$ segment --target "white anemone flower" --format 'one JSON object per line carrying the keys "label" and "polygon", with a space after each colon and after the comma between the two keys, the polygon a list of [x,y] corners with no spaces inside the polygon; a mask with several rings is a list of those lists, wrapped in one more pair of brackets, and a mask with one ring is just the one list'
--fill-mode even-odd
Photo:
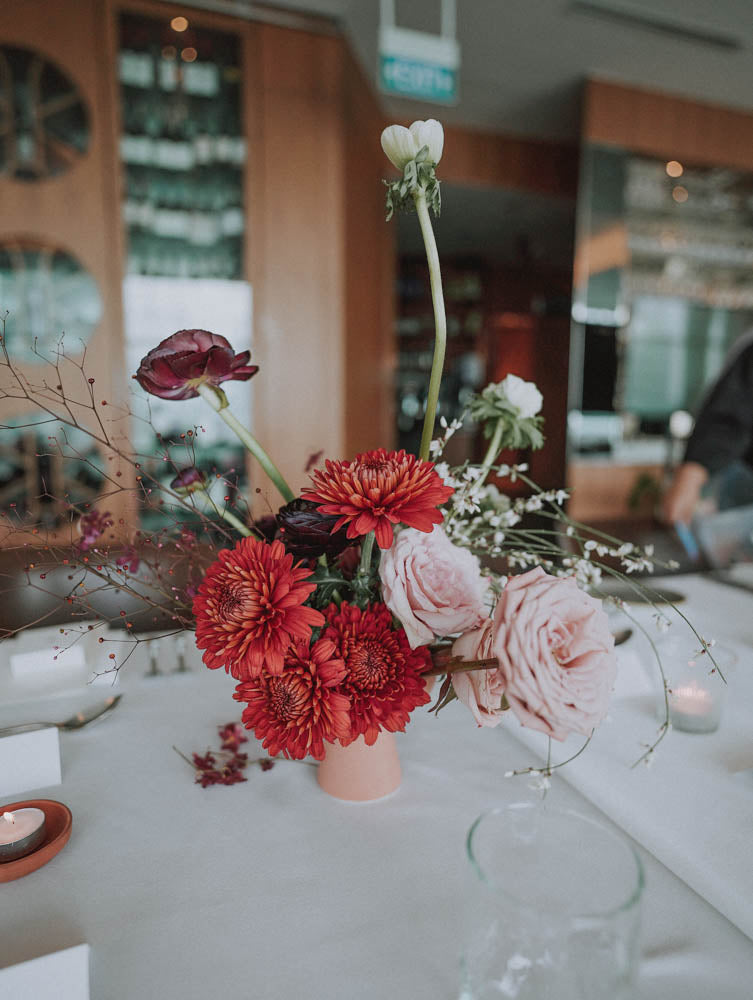
{"label": "white anemone flower", "polygon": [[429,158],[435,165],[439,162],[443,150],[444,136],[442,124],[435,120],[431,119],[426,121],[416,121],[409,128],[399,125],[392,125],[384,129],[381,136],[381,145],[388,158],[398,170],[403,170],[408,162],[413,159],[424,146],[428,146]]}
{"label": "white anemone flower", "polygon": [[410,131],[416,143],[416,152],[420,151],[424,146],[428,146],[428,157],[436,166],[439,162],[443,153],[444,137],[443,127],[440,122],[434,119],[424,121],[420,120],[411,124]]}
{"label": "white anemone flower", "polygon": [[533,382],[528,382],[513,374],[508,374],[497,386],[498,390],[504,395],[509,403],[517,409],[521,418],[530,418],[538,414],[543,403],[542,395]]}

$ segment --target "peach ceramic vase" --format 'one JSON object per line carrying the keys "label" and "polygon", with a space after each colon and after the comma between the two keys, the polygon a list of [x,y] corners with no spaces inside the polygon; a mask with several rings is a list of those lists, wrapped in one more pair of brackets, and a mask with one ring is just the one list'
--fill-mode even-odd
{"label": "peach ceramic vase", "polygon": [[[373,745],[369,747],[362,736],[346,747],[336,744],[327,744],[324,759],[319,763],[317,777],[319,785],[327,794],[342,800],[354,802],[366,802],[383,798],[399,788],[402,774],[395,736],[392,732],[381,731]],[[430,677],[425,680],[427,692],[431,693],[436,678]]]}
{"label": "peach ceramic vase", "polygon": [[362,735],[346,747],[336,744],[327,744],[325,756],[318,767],[318,784],[328,794],[344,801],[365,802],[383,798],[396,790],[401,784],[401,768],[394,733],[382,731],[373,746],[367,746]]}

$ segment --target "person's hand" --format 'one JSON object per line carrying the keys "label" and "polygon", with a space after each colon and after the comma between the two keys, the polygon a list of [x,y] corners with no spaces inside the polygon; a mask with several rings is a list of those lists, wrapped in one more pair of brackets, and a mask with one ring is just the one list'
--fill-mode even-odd
{"label": "person's hand", "polygon": [[662,500],[662,515],[665,522],[669,524],[680,522],[687,524],[691,521],[702,487],[708,479],[709,473],[702,465],[692,462],[682,463],[676,470],[673,479]]}

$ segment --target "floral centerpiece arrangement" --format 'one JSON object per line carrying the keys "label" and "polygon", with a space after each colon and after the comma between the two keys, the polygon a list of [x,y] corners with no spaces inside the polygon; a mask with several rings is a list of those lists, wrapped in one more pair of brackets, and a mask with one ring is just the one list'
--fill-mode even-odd
{"label": "floral centerpiece arrangement", "polygon": [[[381,733],[403,731],[415,709],[430,702],[428,677],[441,676],[435,710],[458,698],[479,726],[497,726],[506,714],[558,741],[578,732],[587,741],[606,713],[616,671],[614,640],[601,601],[583,588],[599,588],[599,559],[610,558],[613,574],[651,568],[647,552],[586,530],[566,516],[564,490],[542,491],[526,476],[526,466],[500,464],[501,451],[542,447],[541,396],[536,387],[512,374],[479,392],[468,411],[489,442],[483,460],[450,467],[442,455],[460,421],[434,427],[447,334],[439,262],[429,214],[441,205],[436,169],[442,155],[443,131],[438,121],[386,128],[381,146],[402,177],[387,184],[388,213],[415,208],[426,248],[436,324],[436,339],[419,455],[379,448],[345,460],[333,456],[311,472],[309,485],[296,496],[262,446],[231,412],[222,384],[258,374],[247,350],[237,353],[223,336],[203,330],[182,330],[166,338],[144,357],[134,377],[146,392],[170,401],[200,397],[236,434],[279,492],[274,517],[256,523],[241,507],[215,501],[207,470],[175,462],[173,442],[157,441],[175,474],[168,486],[141,471],[138,488],[145,499],[154,492],[177,522],[174,549],[196,560],[201,533],[214,539],[211,556],[196,579],[182,587],[168,586],[159,571],[153,592],[136,583],[146,547],[158,553],[169,536],[159,532],[113,557],[105,536],[113,521],[105,510],[70,509],[78,530],[79,568],[99,581],[170,611],[176,628],[192,628],[207,668],[225,670],[234,677],[244,725],[255,733],[271,756],[323,759],[329,745],[374,744]],[[31,387],[5,352],[4,366],[12,377],[4,397],[33,400],[52,421],[80,426],[59,383]],[[142,463],[119,448],[98,418],[93,435],[105,448],[143,470]],[[525,482],[530,495],[513,500],[498,488],[508,478]],[[93,588],[77,578],[69,593],[80,607]],[[88,395],[76,404],[97,411],[90,379]],[[666,719],[646,753],[650,754],[668,729]],[[182,523],[181,510],[192,514],[194,528]]]}

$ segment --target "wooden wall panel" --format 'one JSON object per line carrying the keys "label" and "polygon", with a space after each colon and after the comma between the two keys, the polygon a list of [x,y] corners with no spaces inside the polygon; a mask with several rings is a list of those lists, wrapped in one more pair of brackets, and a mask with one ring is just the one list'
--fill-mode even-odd
{"label": "wooden wall panel", "polygon": [[575,198],[577,190],[578,150],[576,145],[531,139],[456,127],[446,127],[445,132],[445,150],[441,163],[441,180],[453,183],[491,186]]}
{"label": "wooden wall panel", "polygon": [[48,3],[44,0],[20,0],[14,6],[14,17],[0,28],[0,43],[36,49],[62,68],[77,85],[88,106],[90,119],[90,140],[88,150],[72,168],[59,176],[36,182],[23,182],[0,176],[0,239],[19,234],[70,250],[96,280],[103,303],[103,316],[89,352],[91,363],[97,365],[99,377],[112,381],[113,374],[122,370],[121,256],[117,233],[120,228],[120,204],[114,197],[113,178],[116,174],[117,154],[113,144],[107,70],[101,51],[92,46],[92,38],[102,38],[108,25],[98,0],[80,0],[75,6]]}
{"label": "wooden wall panel", "polygon": [[346,410],[345,455],[349,458],[361,451],[379,447],[392,447],[396,434],[394,410],[394,379],[396,356],[394,287],[396,267],[395,248],[396,220],[385,221],[385,188],[381,180],[388,174],[389,164],[381,149],[380,136],[384,126],[382,114],[372,90],[349,51],[344,46],[343,119],[347,168],[345,178],[345,229],[346,285],[345,316],[346,370],[345,403]]}
{"label": "wooden wall panel", "polygon": [[714,165],[753,169],[753,114],[596,79],[587,82],[584,101],[583,136],[587,141],[615,145],[652,156],[672,158],[699,165]]}
{"label": "wooden wall panel", "polygon": [[[87,347],[86,372],[96,379],[97,396],[112,403],[121,397],[123,362],[121,287],[122,262],[120,234],[120,205],[117,193],[118,160],[113,130],[110,79],[112,64],[108,56],[109,36],[107,7],[96,0],[80,0],[76,3],[50,3],[45,0],[19,0],[13,6],[13,18],[5,17],[0,28],[0,44],[30,48],[49,58],[73,80],[88,105],[90,136],[87,152],[63,175],[30,183],[0,176],[0,240],[21,236],[66,250],[76,257],[96,281],[102,301],[102,318]],[[23,370],[33,382],[44,373],[41,365],[25,365]],[[68,392],[83,396],[80,376],[65,383]],[[123,511],[120,497],[108,501],[108,508],[119,517]],[[5,402],[0,417],[12,416],[13,404]],[[80,356],[77,346],[68,339],[67,350]]]}
{"label": "wooden wall panel", "polygon": [[254,356],[261,370],[254,380],[254,430],[295,491],[307,482],[305,467],[310,453],[323,450],[328,457],[343,457],[345,440],[345,283],[343,182],[345,169],[339,90],[341,83],[342,53],[340,40],[263,25],[252,28],[256,33],[256,92],[248,97],[256,103],[253,164],[251,262],[254,293]]}

